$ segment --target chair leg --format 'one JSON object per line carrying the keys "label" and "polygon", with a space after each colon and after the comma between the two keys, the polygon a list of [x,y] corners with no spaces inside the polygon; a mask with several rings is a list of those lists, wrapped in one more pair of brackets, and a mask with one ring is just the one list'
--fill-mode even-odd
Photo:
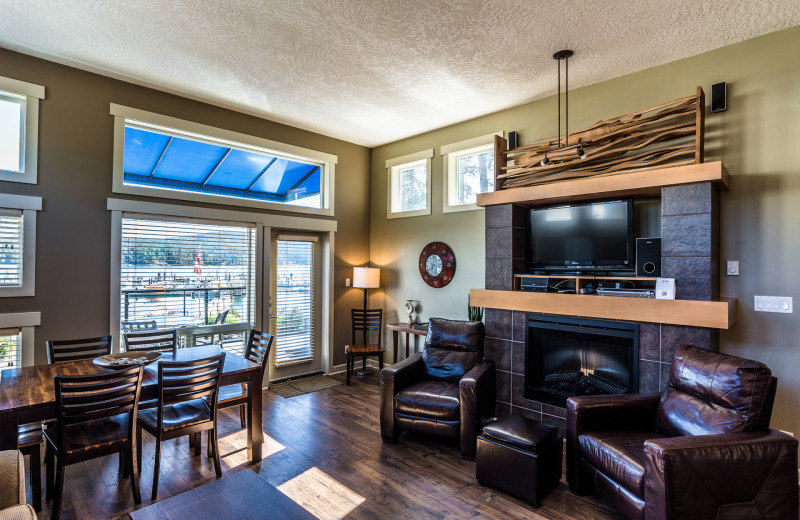
{"label": "chair leg", "polygon": [[241,404],[239,407],[241,425],[242,429],[246,428],[246,408],[245,404]]}
{"label": "chair leg", "polygon": [[64,466],[62,461],[62,457],[58,457],[56,468],[56,478],[52,508],[51,515],[51,520],[58,520],[60,513],[63,489],[64,471]]}
{"label": "chair leg", "polygon": [[365,372],[366,370],[366,362],[367,356],[362,356],[362,372]]}
{"label": "chair leg", "polygon": [[346,385],[350,385],[351,372],[352,360],[352,356],[347,356],[346,359]]}
{"label": "chair leg", "polygon": [[384,361],[384,355],[383,353],[379,353],[378,355],[379,361],[379,370],[381,370],[383,369]]}
{"label": "chair leg", "polygon": [[161,447],[161,441],[160,437],[156,437],[156,447],[154,465],[154,472],[153,483],[152,487],[151,500],[154,501],[157,499],[157,495],[159,476],[160,465]]}
{"label": "chair leg", "polygon": [[142,471],[142,428],[137,425],[136,436],[136,456],[137,462],[136,460],[138,472],[140,475]]}
{"label": "chair leg", "polygon": [[32,504],[36,512],[40,512],[42,507],[41,504],[41,470],[40,445],[36,445],[31,448],[30,455],[30,474],[31,482]]}
{"label": "chair leg", "polygon": [[46,500],[50,501],[53,497],[54,469],[54,455],[49,446],[46,449],[45,457],[46,471],[45,487],[46,491]]}
{"label": "chair leg", "polygon": [[139,505],[141,502],[141,496],[138,483],[139,475],[134,469],[136,467],[133,459],[134,453],[133,446],[128,446],[130,447],[124,452],[127,456],[129,469],[131,467],[130,475],[132,491],[135,505]]}
{"label": "chair leg", "polygon": [[190,438],[193,437],[194,439],[194,456],[198,456],[200,455],[201,447],[201,439],[200,432],[198,432],[194,434],[190,434]]}
{"label": "chair leg", "polygon": [[207,437],[207,458],[211,459],[213,456],[213,444],[212,442],[213,430],[208,430]]}
{"label": "chair leg", "polygon": [[209,431],[209,445],[213,445],[213,457],[216,475],[218,478],[222,477],[221,463],[220,459],[220,455],[218,447],[218,442],[217,429],[215,428]]}
{"label": "chair leg", "polygon": [[191,452],[194,448],[195,444],[195,439],[196,439],[194,434],[190,434],[189,437],[189,447]]}

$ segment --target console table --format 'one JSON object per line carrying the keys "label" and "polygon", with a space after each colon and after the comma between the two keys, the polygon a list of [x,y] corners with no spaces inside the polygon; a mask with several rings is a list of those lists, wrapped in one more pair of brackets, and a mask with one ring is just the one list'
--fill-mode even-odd
{"label": "console table", "polygon": [[[410,335],[416,335],[423,336],[427,335],[427,324],[412,324],[410,325],[406,323],[391,323],[386,326],[392,331],[393,339],[393,363],[397,363],[399,344],[399,333],[405,333],[405,357],[407,358],[409,354]],[[415,328],[415,326],[424,326],[424,328]]]}

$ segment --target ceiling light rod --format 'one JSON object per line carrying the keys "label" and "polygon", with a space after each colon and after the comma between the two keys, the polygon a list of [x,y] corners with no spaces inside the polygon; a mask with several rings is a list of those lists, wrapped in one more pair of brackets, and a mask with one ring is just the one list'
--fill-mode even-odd
{"label": "ceiling light rod", "polygon": [[564,147],[568,146],[568,141],[569,137],[568,130],[568,60],[575,53],[571,50],[562,50],[555,53],[553,57],[558,63],[558,145],[558,149],[562,148],[561,139],[561,117],[560,113],[561,105],[561,61],[564,60],[565,64],[565,112],[566,118],[565,125],[566,133]]}

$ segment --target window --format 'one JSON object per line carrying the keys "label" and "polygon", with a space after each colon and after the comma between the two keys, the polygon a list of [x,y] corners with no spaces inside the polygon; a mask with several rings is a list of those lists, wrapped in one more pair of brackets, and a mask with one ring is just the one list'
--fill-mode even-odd
{"label": "window", "polygon": [[443,209],[444,213],[477,209],[476,201],[478,193],[485,193],[494,191],[494,135],[502,135],[502,131],[442,147],[444,188]]}
{"label": "window", "polygon": [[34,365],[34,327],[40,325],[41,317],[39,312],[0,314],[0,370]]}
{"label": "window", "polygon": [[431,214],[431,159],[433,155],[433,149],[385,161],[388,172],[388,193],[387,218],[410,217],[410,216],[427,215]]}
{"label": "window", "polygon": [[118,192],[219,203],[232,203],[290,211],[332,215],[333,169],[337,160],[335,156],[133,109],[112,105],[112,113],[115,117],[114,191]]}
{"label": "window", "polygon": [[313,359],[313,346],[315,339],[314,320],[316,303],[315,292],[315,280],[314,249],[317,241],[302,238],[290,239],[279,236],[277,241],[276,272],[276,350],[275,364],[277,367],[308,362]]}
{"label": "window", "polygon": [[255,225],[228,225],[184,219],[169,220],[141,215],[122,215],[120,287],[120,315],[121,333],[151,329],[177,329],[184,347],[213,344],[242,356],[255,311]]}
{"label": "window", "polygon": [[42,199],[38,197],[4,194],[0,194],[0,297],[35,296],[36,223],[36,212],[41,210]]}
{"label": "window", "polygon": [[37,178],[39,100],[44,98],[45,91],[44,87],[8,78],[0,77],[0,180],[36,184]]}

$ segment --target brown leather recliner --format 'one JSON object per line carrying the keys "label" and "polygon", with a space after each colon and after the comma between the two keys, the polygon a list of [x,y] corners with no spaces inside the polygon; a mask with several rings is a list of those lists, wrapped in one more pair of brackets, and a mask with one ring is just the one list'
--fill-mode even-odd
{"label": "brown leather recliner", "polygon": [[676,350],[667,387],[661,395],[629,394],[609,396],[571,397],[567,404],[567,479],[571,489],[580,494],[596,492],[632,519],[659,520],[664,519],[679,520],[797,519],[800,512],[797,470],[799,442],[790,436],[769,428],[777,381],[766,366],[758,362],[680,345]]}
{"label": "brown leather recliner", "polygon": [[482,427],[494,414],[496,389],[494,361],[484,359],[484,326],[482,322],[457,321],[431,317],[423,352],[414,355],[381,371],[380,421],[382,439],[387,442],[395,442],[402,430],[460,439],[461,455],[465,458],[475,458],[477,437]]}

